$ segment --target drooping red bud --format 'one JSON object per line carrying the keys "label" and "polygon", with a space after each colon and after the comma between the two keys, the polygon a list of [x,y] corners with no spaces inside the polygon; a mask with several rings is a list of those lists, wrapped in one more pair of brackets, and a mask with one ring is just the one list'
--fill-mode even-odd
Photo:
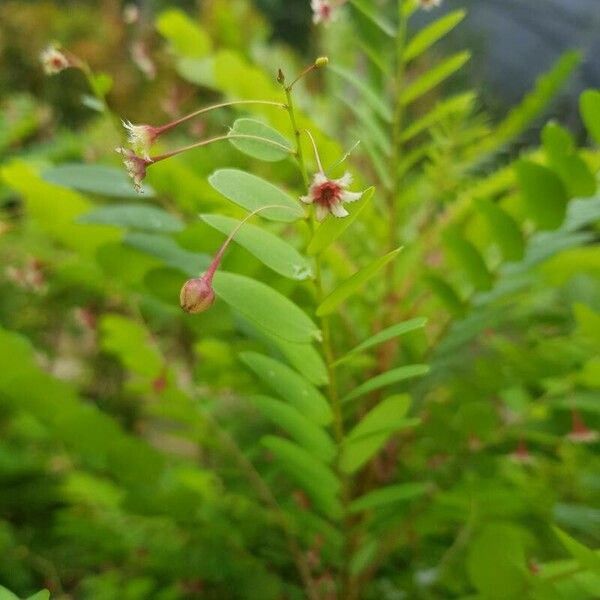
{"label": "drooping red bud", "polygon": [[192,314],[196,314],[206,310],[215,302],[215,294],[212,288],[211,280],[205,275],[185,281],[180,293],[180,304],[182,309],[186,312]]}

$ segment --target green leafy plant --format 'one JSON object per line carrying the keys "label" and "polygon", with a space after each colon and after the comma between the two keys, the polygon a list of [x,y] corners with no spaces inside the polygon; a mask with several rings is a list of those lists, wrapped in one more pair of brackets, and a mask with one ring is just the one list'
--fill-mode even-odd
{"label": "green leafy plant", "polygon": [[[438,90],[470,60],[468,50],[432,62],[438,43],[460,25],[466,13],[454,10],[415,31],[412,21],[424,2],[354,0],[344,3],[313,2],[316,22],[336,17],[347,44],[338,56],[332,34],[322,34],[323,57],[296,71],[282,64],[275,77],[241,53],[213,44],[209,33],[176,9],[160,13],[155,26],[168,43],[175,68],[182,78],[219,98],[161,126],[129,123],[117,131],[107,98],[110,78],[97,75],[75,55],[56,47],[44,57],[56,68],[82,70],[93,94],[103,139],[128,134],[130,144],[114,139],[134,186],[117,167],[79,162],[39,169],[34,161],[7,161],[1,172],[4,185],[22,198],[31,224],[18,233],[51,263],[51,300],[38,308],[58,328],[70,292],[79,316],[77,344],[93,366],[82,376],[78,362],[61,378],[60,364],[39,366],[34,348],[57,357],[33,315],[1,320],[0,341],[7,361],[0,372],[0,406],[8,415],[7,473],[26,457],[48,501],[39,511],[53,513],[53,526],[34,536],[7,517],[0,547],[41,546],[26,561],[37,574],[2,575],[13,588],[29,589],[42,573],[56,597],[71,588],[81,598],[397,598],[592,598],[600,582],[595,509],[596,431],[587,424],[597,417],[600,287],[597,283],[600,155],[595,148],[579,148],[570,132],[553,120],[542,127],[540,147],[514,152],[510,146],[542,114],[580,60],[576,52],[566,53],[503,121],[493,125],[472,89],[441,97]],[[43,265],[30,262],[11,272],[13,286],[40,295],[46,283]],[[581,117],[597,145],[600,102],[594,90],[581,95]],[[200,121],[206,131],[191,143],[182,131]],[[319,78],[328,94],[313,92]]]}

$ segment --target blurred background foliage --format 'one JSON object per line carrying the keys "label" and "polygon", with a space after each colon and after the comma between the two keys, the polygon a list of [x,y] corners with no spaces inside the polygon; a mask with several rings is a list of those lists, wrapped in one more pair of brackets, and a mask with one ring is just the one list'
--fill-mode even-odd
{"label": "blurred background foliage", "polygon": [[[231,163],[266,176],[272,169],[221,145],[181,157],[152,171],[144,201],[173,213],[175,221],[142,231],[77,222],[94,208],[135,200],[124,177],[113,176],[114,190],[72,189],[46,174],[56,165],[78,161],[118,166],[113,150],[122,132],[96,110],[85,80],[75,70],[47,79],[39,66],[39,51],[53,38],[114,80],[107,100],[116,115],[138,122],[160,123],[224,97],[280,97],[272,77],[278,68],[296,73],[321,50],[349,63],[349,28],[338,37],[316,34],[307,1],[269,0],[154,1],[131,5],[114,0],[61,2],[5,0],[0,5],[0,203],[0,353],[0,583],[23,597],[45,586],[58,599],[108,600],[253,599],[302,598],[294,568],[271,515],[240,473],[248,455],[277,487],[282,473],[256,445],[269,426],[240,396],[258,389],[250,373],[239,366],[238,354],[247,349],[286,353],[221,302],[200,318],[183,317],[176,302],[182,279],[204,267],[223,236],[196,219],[197,213],[231,209],[205,180],[215,168]],[[534,251],[507,276],[508,297],[493,292],[431,352],[423,333],[410,335],[402,350],[404,359],[431,358],[433,375],[410,388],[425,429],[409,432],[387,448],[374,469],[381,480],[428,481],[435,491],[424,500],[390,508],[370,523],[373,537],[383,536],[391,517],[399,519],[398,548],[379,572],[364,598],[512,598],[524,574],[551,560],[550,574],[575,573],[558,589],[537,589],[534,599],[597,599],[599,577],[575,564],[547,524],[557,524],[591,547],[600,546],[600,479],[597,446],[568,443],[572,407],[579,409],[593,431],[600,427],[600,264],[597,196],[578,206],[559,230],[536,234]],[[567,48],[582,50],[582,64],[543,117],[556,116],[583,142],[586,135],[577,115],[579,91],[600,85],[597,36],[600,14],[596,1],[487,2],[447,2],[444,11],[466,4],[471,17],[447,47],[474,47],[471,69],[447,87],[481,86],[481,115],[438,131],[441,146],[414,189],[451,203],[461,191],[463,156],[451,144],[456,125],[465,146],[489,128]],[[336,101],[339,85],[320,74],[298,91],[299,104],[314,120],[324,159],[332,163],[354,139],[346,106]],[[325,589],[329,581],[327,523],[310,519],[302,492],[293,489],[285,503],[303,525],[299,534]],[[311,297],[307,286],[276,277],[245,250],[236,246],[227,254],[227,268],[253,275],[302,302]],[[330,256],[337,275],[345,278],[372,243],[359,223],[349,253]],[[233,109],[193,123],[171,139],[181,142],[231,124]],[[507,165],[528,140],[539,144],[540,127],[531,127],[513,144],[493,155],[483,174]],[[415,293],[415,312],[439,323],[440,300]],[[491,237],[480,217],[464,226],[478,247]],[[342,316],[357,323],[355,335],[363,338],[372,306]],[[277,171],[288,186],[297,185],[291,165]],[[598,153],[582,151],[591,171],[598,171]],[[285,132],[285,120],[267,109],[263,115]],[[511,189],[506,205],[518,216],[520,208]],[[369,227],[383,231],[382,219],[370,214]],[[235,438],[246,453],[240,457],[228,437]],[[366,370],[374,366],[363,356],[355,363]],[[404,233],[409,241],[417,229],[410,222]],[[440,267],[439,254],[427,266]]]}

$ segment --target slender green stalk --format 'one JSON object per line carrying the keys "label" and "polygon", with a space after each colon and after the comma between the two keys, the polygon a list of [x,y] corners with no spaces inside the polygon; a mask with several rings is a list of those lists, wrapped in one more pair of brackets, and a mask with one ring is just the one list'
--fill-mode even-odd
{"label": "slender green stalk", "polygon": [[[332,344],[330,320],[328,316],[321,316],[320,323],[323,337],[322,346],[328,378],[328,395],[333,414],[334,435],[338,446],[338,453],[334,466],[336,474],[342,483],[342,534],[344,538],[344,545],[342,563],[338,579],[338,585],[340,592],[340,598],[345,598],[348,592],[350,553],[351,548],[349,543],[350,539],[348,533],[350,525],[350,518],[348,509],[350,498],[349,479],[340,467],[340,455],[344,437],[344,423],[342,407],[338,392],[335,365],[335,357]],[[295,116],[291,85],[285,88],[288,113],[296,141],[296,157],[306,188],[309,188],[309,178],[301,146],[301,136]],[[321,303],[325,296],[323,286],[320,256],[315,256],[315,283],[317,295],[317,303]],[[313,236],[316,229],[316,220],[313,213],[311,220],[311,229]],[[316,153],[318,164],[320,161]]]}
{"label": "slender green stalk", "polygon": [[246,134],[227,134],[206,139],[160,155],[151,157],[150,160],[153,163],[166,159],[186,151],[205,146],[215,142],[227,140],[244,139],[259,141],[285,151],[290,154],[295,154],[295,151],[284,145],[267,138]]}
{"label": "slender green stalk", "polygon": [[228,432],[221,428],[219,424],[208,411],[203,411],[203,415],[207,422],[212,428],[223,445],[238,463],[263,501],[272,508],[278,523],[285,536],[289,548],[304,585],[308,600],[319,600],[319,595],[308,564],[304,555],[296,540],[287,516],[277,501],[270,488],[256,469]]}
{"label": "slender green stalk", "polygon": [[310,182],[307,169],[304,158],[301,141],[301,134],[296,121],[292,96],[292,88],[288,86],[284,88],[286,99],[286,109],[288,113],[292,127],[296,143],[296,147],[295,152],[298,163],[305,187],[308,189]]}

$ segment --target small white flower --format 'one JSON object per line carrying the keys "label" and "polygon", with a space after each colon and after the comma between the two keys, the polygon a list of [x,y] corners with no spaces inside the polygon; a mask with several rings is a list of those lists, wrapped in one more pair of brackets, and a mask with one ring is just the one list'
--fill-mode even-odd
{"label": "small white flower", "polygon": [[128,140],[136,152],[142,154],[145,159],[149,159],[150,148],[158,135],[157,128],[147,125],[135,125],[128,121],[123,120],[122,123],[128,134]]}
{"label": "small white flower", "polygon": [[133,181],[136,192],[142,193],[142,189],[143,181],[146,175],[146,169],[153,162],[151,159],[138,156],[134,151],[121,147],[115,149],[123,158],[123,162],[128,174]]}
{"label": "small white flower", "polygon": [[44,71],[47,75],[53,75],[73,66],[69,58],[54,45],[50,45],[41,52],[40,58]]}
{"label": "small white flower", "polygon": [[313,12],[313,23],[316,24],[322,23],[326,25],[335,19],[336,16],[334,7],[330,0],[311,0],[311,8]]}
{"label": "small white flower", "polygon": [[306,196],[303,196],[299,199],[306,204],[315,204],[316,218],[321,221],[330,213],[337,217],[344,217],[349,214],[342,204],[354,202],[362,197],[363,192],[352,192],[345,189],[351,184],[352,178],[351,173],[346,173],[341,178],[334,180],[330,179],[322,172],[317,172],[314,176],[313,181]]}
{"label": "small white flower", "polygon": [[441,6],[442,0],[419,0],[419,4],[420,8],[425,9],[423,10],[429,11],[436,7],[437,7]]}

